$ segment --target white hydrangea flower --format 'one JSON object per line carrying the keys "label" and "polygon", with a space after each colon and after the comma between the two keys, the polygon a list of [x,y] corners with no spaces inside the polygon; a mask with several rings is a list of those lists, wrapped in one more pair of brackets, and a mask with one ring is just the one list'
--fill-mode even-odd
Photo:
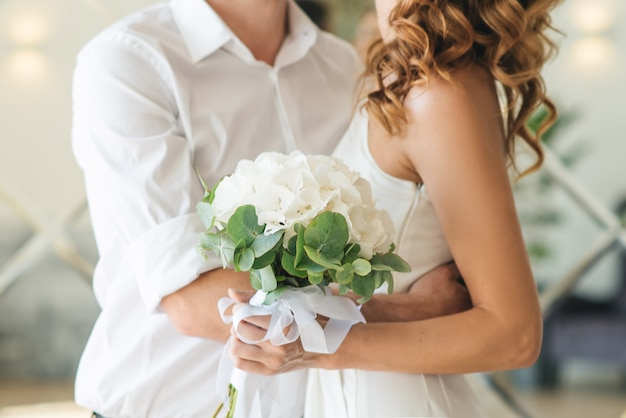
{"label": "white hydrangea flower", "polygon": [[239,206],[250,204],[254,206],[261,225],[266,224],[265,233],[269,234],[279,230],[285,230],[285,242],[294,234],[293,227],[297,222],[306,226],[316,216],[323,211],[330,211],[342,214],[346,219],[350,234],[350,242],[358,243],[361,247],[361,256],[368,259],[378,252],[387,253],[393,238],[393,225],[387,212],[376,209],[369,183],[337,158],[319,155],[308,155],[295,151],[288,155],[274,152],[261,153],[254,161],[244,160],[239,162],[234,173],[224,178],[218,187],[212,205],[216,211],[216,221],[225,224]]}

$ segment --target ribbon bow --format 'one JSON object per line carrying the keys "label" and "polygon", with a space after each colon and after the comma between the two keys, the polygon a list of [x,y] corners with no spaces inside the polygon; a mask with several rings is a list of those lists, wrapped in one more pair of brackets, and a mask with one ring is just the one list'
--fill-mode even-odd
{"label": "ribbon bow", "polygon": [[[263,305],[266,293],[258,290],[248,304],[239,309],[232,315],[226,315],[225,311],[236,302],[230,298],[225,297],[218,300],[218,308],[223,321],[232,324],[238,338],[249,345],[269,341],[276,346],[294,342],[300,337],[304,351],[328,354],[335,352],[347,335],[352,325],[360,322],[365,323],[365,319],[357,306],[348,298],[332,295],[328,289],[323,290],[316,285],[302,288],[287,289],[280,298],[268,305]],[[229,380],[239,391],[237,399],[236,416],[247,417],[266,417],[273,407],[277,406],[279,400],[273,390],[275,378],[247,374],[235,368],[227,354],[223,354],[218,369],[218,390],[223,398],[227,397],[227,388]],[[264,337],[259,340],[249,340],[238,333],[239,323],[249,317],[271,315],[268,329]],[[317,314],[330,318],[323,328],[316,320]],[[291,326],[285,335],[284,328]]]}

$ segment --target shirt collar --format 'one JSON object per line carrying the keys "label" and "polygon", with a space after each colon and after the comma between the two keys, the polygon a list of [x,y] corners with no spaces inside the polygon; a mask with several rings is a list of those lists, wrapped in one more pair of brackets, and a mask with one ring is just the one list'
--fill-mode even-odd
{"label": "shirt collar", "polygon": [[279,52],[276,62],[276,67],[284,67],[303,58],[315,43],[318,35],[319,29],[310,19],[302,9],[290,0],[288,6],[289,32]]}
{"label": "shirt collar", "polygon": [[[193,62],[197,63],[231,42],[237,44],[237,50],[245,50],[248,59],[252,56],[250,52],[223,21],[219,15],[203,0],[170,0],[170,8],[175,22],[188,49]],[[318,29],[305,13],[295,4],[293,0],[289,0],[288,8],[289,24],[290,31],[283,44],[277,60],[277,66],[284,66],[301,59],[314,44],[317,37]]]}
{"label": "shirt collar", "polygon": [[211,54],[235,37],[231,30],[228,28],[220,17],[204,0],[170,0],[170,7],[175,22],[188,49],[193,62],[197,63],[207,56]]}

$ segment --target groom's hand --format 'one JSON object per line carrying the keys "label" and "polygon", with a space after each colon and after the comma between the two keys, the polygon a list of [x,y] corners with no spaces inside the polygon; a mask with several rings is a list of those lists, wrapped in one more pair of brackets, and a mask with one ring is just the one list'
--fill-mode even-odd
{"label": "groom's hand", "polygon": [[425,274],[414,282],[409,289],[408,294],[416,296],[417,300],[421,298],[428,298],[431,302],[431,311],[432,317],[454,314],[470,309],[473,305],[468,290],[463,283],[461,275],[455,263],[451,262],[437,267]]}
{"label": "groom's hand", "polygon": [[468,290],[461,282],[461,277],[455,263],[448,263],[437,267],[421,276],[412,284],[407,293],[400,293],[391,295],[377,294],[367,303],[363,305],[362,311],[368,322],[399,322],[421,320],[448,315],[461,312],[472,307],[472,303]]}

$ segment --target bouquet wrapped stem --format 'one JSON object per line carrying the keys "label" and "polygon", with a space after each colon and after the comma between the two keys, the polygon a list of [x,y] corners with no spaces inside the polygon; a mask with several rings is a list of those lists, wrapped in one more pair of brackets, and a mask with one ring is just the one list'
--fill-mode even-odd
{"label": "bouquet wrapped stem", "polygon": [[[240,310],[235,318],[224,315],[225,309],[233,302],[227,299],[220,301],[221,315],[226,322],[232,321],[235,332],[239,321],[250,315],[272,315],[270,328],[264,339],[276,345],[292,342],[300,337],[304,350],[330,354],[337,349],[355,322],[366,322],[351,299],[332,295],[327,288],[332,284],[338,286],[340,296],[350,291],[359,296],[359,303],[366,303],[378,288],[386,284],[389,294],[393,291],[393,271],[408,272],[411,267],[394,252],[392,222],[387,212],[376,209],[369,184],[339,160],[328,156],[307,156],[297,151],[291,154],[263,153],[255,161],[242,160],[234,173],[224,178],[211,189],[203,182],[206,192],[203,201],[198,204],[197,211],[206,228],[200,239],[199,248],[204,253],[213,252],[221,258],[223,267],[249,272],[251,286],[258,291],[247,309]],[[229,414],[233,413],[239,388],[232,388],[230,392]],[[324,329],[315,321],[318,314],[330,318]],[[291,324],[289,333],[284,335],[282,329]]]}

